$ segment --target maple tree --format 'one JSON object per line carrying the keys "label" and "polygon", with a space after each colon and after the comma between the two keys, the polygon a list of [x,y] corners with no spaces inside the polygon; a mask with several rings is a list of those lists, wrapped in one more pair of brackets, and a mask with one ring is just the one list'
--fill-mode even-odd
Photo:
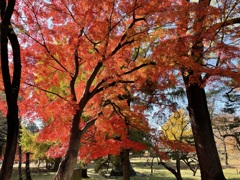
{"label": "maple tree", "polygon": [[[118,120],[117,116],[111,117],[111,113],[114,109],[103,104],[109,101],[115,103],[117,96],[125,93],[125,86],[132,90],[138,89],[148,76],[153,76],[155,71],[158,72],[159,68],[149,71],[150,66],[157,64],[150,57],[139,57],[137,54],[133,56],[134,50],[144,46],[151,46],[143,43],[149,38],[151,25],[154,21],[151,16],[159,1],[130,1],[126,0],[116,1],[41,1],[25,1],[20,1],[19,6],[21,10],[17,12],[17,18],[19,21],[14,25],[22,32],[21,39],[22,43],[27,45],[22,50],[23,58],[26,68],[24,72],[24,82],[22,94],[25,100],[21,102],[22,113],[28,111],[27,117],[29,118],[31,111],[33,116],[39,116],[46,124],[41,137],[43,139],[60,140],[62,148],[56,149],[61,153],[65,151],[65,155],[60,165],[55,179],[69,179],[74,169],[77,160],[78,152],[81,146],[80,139],[82,140],[87,130],[95,124],[96,128],[101,128],[105,131],[111,129],[105,117]],[[121,109],[128,109],[127,100],[121,100]],[[137,119],[132,118],[134,113],[129,111],[129,116],[131,115],[131,121],[140,124]],[[101,135],[97,135],[98,146],[102,144]],[[104,143],[118,144],[118,140],[110,140]],[[91,150],[84,148],[88,152],[94,152],[94,146],[91,144]],[[129,147],[127,139],[121,146]],[[120,128],[120,119],[116,126]],[[121,132],[123,138],[127,132]],[[89,117],[87,121],[84,121],[84,117]],[[141,110],[136,107],[136,112]],[[85,151],[81,150],[80,154]]]}
{"label": "maple tree", "polygon": [[[15,0],[1,0],[0,2],[1,22],[0,26],[1,52],[1,68],[2,80],[5,93],[6,97],[7,111],[6,115],[7,119],[7,139],[6,146],[3,163],[1,167],[0,179],[7,180],[11,178],[12,170],[16,151],[17,141],[19,130],[18,107],[17,101],[20,87],[21,69],[20,48],[16,33],[14,31],[12,25],[11,20],[15,5]],[[9,54],[11,54],[13,58],[9,58]]]}

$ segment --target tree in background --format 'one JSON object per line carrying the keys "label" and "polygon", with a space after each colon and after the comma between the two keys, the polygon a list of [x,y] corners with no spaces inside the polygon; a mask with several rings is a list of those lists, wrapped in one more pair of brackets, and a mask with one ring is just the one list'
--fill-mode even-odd
{"label": "tree in background", "polygon": [[218,81],[209,88],[207,92],[208,106],[210,111],[210,115],[212,122],[213,130],[216,142],[218,144],[218,148],[219,154],[224,155],[225,165],[228,165],[229,155],[233,155],[233,153],[235,157],[238,150],[239,145],[239,114],[238,116],[239,110],[239,95],[238,88],[231,88],[231,90],[229,86],[219,86]]}
{"label": "tree in background", "polygon": [[26,155],[26,179],[31,179],[30,168],[30,155],[32,160],[43,160],[47,161],[48,157],[47,159],[46,153],[53,144],[49,142],[39,142],[38,143],[37,138],[39,134],[35,131],[39,128],[37,128],[36,125],[31,124],[27,126],[22,126],[21,130],[20,139],[20,145],[22,150]]}
{"label": "tree in background", "polygon": [[[159,158],[158,158],[160,166],[161,165],[162,165],[172,173],[173,173],[175,177],[179,180],[182,180],[180,163],[181,161],[185,162],[189,162],[190,158],[192,161],[192,156],[195,152],[194,144],[192,138],[192,132],[191,127],[189,123],[189,116],[185,113],[183,109],[179,109],[172,114],[166,123],[162,125],[161,130],[160,136],[158,135],[156,140],[155,141],[155,145],[154,150],[157,152],[155,152]],[[176,169],[172,168],[173,167],[165,162],[164,163],[164,159],[170,159],[175,161],[176,163],[175,165]],[[197,171],[192,167],[193,165],[186,163],[190,168],[192,170],[194,169],[194,176],[196,172]]]}
{"label": "tree in background", "polygon": [[[239,153],[240,147],[240,121],[239,117],[237,117],[233,115],[224,113],[225,114],[222,114],[214,115],[212,120],[214,133],[216,138],[216,140],[220,140],[222,141],[223,151],[225,162],[226,165],[228,165],[229,154],[235,154]],[[220,151],[221,153],[221,149],[219,149]]]}

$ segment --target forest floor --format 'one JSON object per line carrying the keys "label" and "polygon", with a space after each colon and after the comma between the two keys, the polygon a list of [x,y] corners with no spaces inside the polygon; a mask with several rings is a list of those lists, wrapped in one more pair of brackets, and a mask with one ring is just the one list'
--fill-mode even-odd
{"label": "forest floor", "polygon": [[[131,158],[131,162],[134,169],[137,173],[137,175],[133,177],[131,177],[131,180],[155,180],[159,179],[166,180],[175,180],[175,177],[167,170],[162,166],[157,165],[157,161],[154,161],[153,169],[153,173],[151,173],[151,171],[150,167],[147,162],[147,158]],[[31,174],[33,180],[52,180],[54,177],[55,172],[50,172],[48,171],[42,166],[38,169],[35,164],[32,163]],[[223,168],[225,176],[228,180],[239,180],[240,178],[240,165],[235,162],[231,162],[233,163],[229,165],[223,165]],[[184,166],[182,166],[182,168],[181,173],[184,180],[199,180],[201,179],[200,174],[199,169],[194,177],[192,171],[188,169]],[[123,179],[120,177],[107,177],[109,178],[104,177],[99,173],[95,173],[93,167],[89,165],[88,172],[88,176],[91,177],[86,180],[116,179]],[[15,165],[13,174],[11,180],[18,180],[17,169]],[[105,175],[109,176],[108,172],[111,170],[108,171],[104,170]],[[25,173],[23,168],[23,174]],[[236,167],[238,166],[239,168]],[[24,180],[24,175],[23,178]]]}

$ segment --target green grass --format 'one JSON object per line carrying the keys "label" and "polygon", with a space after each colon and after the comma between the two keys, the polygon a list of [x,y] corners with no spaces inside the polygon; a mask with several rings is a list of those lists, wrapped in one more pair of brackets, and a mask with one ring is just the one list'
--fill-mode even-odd
{"label": "green grass", "polygon": [[[35,172],[30,174],[32,175],[31,176],[33,180],[53,180],[54,176],[55,173],[51,172],[38,172],[40,173]],[[18,176],[17,171],[14,171],[12,175],[12,176],[11,180],[18,180]],[[25,171],[24,173],[23,171],[23,179],[25,179],[25,174],[24,176]]]}
{"label": "green grass", "polygon": [[[135,171],[137,172],[137,176],[133,177],[131,177],[131,180],[159,180],[157,179],[166,180],[175,180],[176,178],[167,170],[164,167],[157,165],[157,162],[154,163],[154,171],[152,175],[151,172],[150,168],[147,164],[146,162],[146,158],[132,158],[131,161]],[[225,177],[229,180],[239,180],[240,178],[240,174],[237,174],[236,165],[234,166],[223,166],[224,168],[223,169]],[[51,180],[55,177],[54,176],[55,173],[51,172],[38,171],[34,170],[35,171],[31,173],[32,177],[33,180]],[[196,176],[194,177],[191,170],[188,169],[183,167],[181,171],[182,176],[184,180],[200,180],[200,172],[198,169]],[[94,180],[107,179],[96,173],[94,173],[93,167],[92,169],[91,165],[88,171],[88,176],[89,174],[90,178],[85,180]],[[17,180],[18,178],[16,169],[13,173],[11,180]],[[118,178],[114,178],[117,179],[123,179],[120,177]]]}

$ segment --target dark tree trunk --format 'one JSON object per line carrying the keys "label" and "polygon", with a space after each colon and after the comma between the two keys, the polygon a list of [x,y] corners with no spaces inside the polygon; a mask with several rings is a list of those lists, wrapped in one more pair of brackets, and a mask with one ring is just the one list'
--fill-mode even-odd
{"label": "dark tree trunk", "polygon": [[[114,163],[114,168],[111,170],[110,175],[111,176],[123,176],[123,179],[125,180],[124,177],[126,178],[130,178],[130,176],[135,176],[136,174],[136,173],[131,165],[129,158],[129,149],[125,149],[123,150],[122,150],[119,156],[116,156],[116,159]],[[126,169],[127,168],[129,169]]]}
{"label": "dark tree trunk", "polygon": [[25,168],[26,180],[32,180],[31,176],[30,167],[30,154],[28,151],[26,154],[26,167]]}
{"label": "dark tree trunk", "polygon": [[127,149],[123,149],[120,154],[122,163],[123,173],[123,180],[130,180],[130,173],[131,175],[130,171],[130,167],[129,152],[131,150]]}
{"label": "dark tree trunk", "polygon": [[[0,27],[1,45],[1,67],[4,86],[5,91],[8,110],[7,115],[7,137],[6,146],[3,163],[1,168],[0,179],[3,180],[10,180],[12,172],[16,150],[19,131],[18,107],[17,102],[20,84],[21,72],[20,46],[16,35],[12,28],[10,21],[14,8],[15,4],[15,0],[1,0],[0,2],[1,22]],[[10,71],[8,55],[10,53],[8,49],[8,39],[12,48],[13,62],[13,76],[10,75]]]}
{"label": "dark tree trunk", "polygon": [[151,174],[153,174],[153,167],[154,163],[153,162],[155,157],[152,157],[151,161],[150,159],[147,159],[147,162],[150,167],[151,171]]}
{"label": "dark tree trunk", "polygon": [[57,158],[54,160],[54,164],[53,171],[55,171],[55,173],[58,169],[59,165],[61,161],[61,158]]}
{"label": "dark tree trunk", "polygon": [[177,170],[176,173],[177,171],[176,175],[175,175],[177,179],[182,179],[181,174],[181,168],[180,164],[180,160],[179,157],[176,161],[176,166]]}
{"label": "dark tree trunk", "polygon": [[[16,109],[14,111],[10,110],[8,112],[8,128],[6,148],[5,151],[4,158],[1,170],[0,179],[3,180],[10,180],[12,172],[15,156],[17,144],[17,139],[19,130],[18,128],[19,126],[17,114],[18,114],[17,106]],[[9,113],[13,112],[12,113],[12,114]]]}
{"label": "dark tree trunk", "polygon": [[[201,176],[202,180],[225,180],[222,169],[214,138],[210,117],[207,105],[206,97],[204,89],[200,87],[200,85],[196,83],[192,84],[189,84],[189,76],[183,76],[185,82],[188,101],[188,108],[190,116],[193,133],[199,162],[201,172]],[[198,77],[200,82],[202,82],[201,77]]]}
{"label": "dark tree trunk", "polygon": [[223,138],[224,151],[225,159],[225,165],[229,165],[228,160],[228,156],[227,149],[225,141],[225,138]]}
{"label": "dark tree trunk", "polygon": [[85,169],[81,169],[81,177],[84,178],[89,178],[87,174],[87,168],[83,168]]}
{"label": "dark tree trunk", "polygon": [[20,145],[19,144],[18,149],[19,160],[18,169],[18,180],[22,180],[23,179],[22,176],[22,149]]}

